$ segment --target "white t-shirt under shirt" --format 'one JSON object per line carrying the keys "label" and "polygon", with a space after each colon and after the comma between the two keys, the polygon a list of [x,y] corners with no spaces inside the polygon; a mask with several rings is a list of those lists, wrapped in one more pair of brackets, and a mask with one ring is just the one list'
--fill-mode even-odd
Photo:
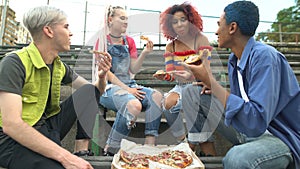
{"label": "white t-shirt under shirt", "polygon": [[[242,98],[246,101],[244,102],[249,102],[249,99],[246,93],[245,92],[244,86],[243,83],[243,79],[241,74],[239,70],[237,70],[238,80],[240,91]],[[265,134],[272,134],[267,130],[266,129]],[[238,67],[240,62],[240,61],[238,58],[237,65]]]}

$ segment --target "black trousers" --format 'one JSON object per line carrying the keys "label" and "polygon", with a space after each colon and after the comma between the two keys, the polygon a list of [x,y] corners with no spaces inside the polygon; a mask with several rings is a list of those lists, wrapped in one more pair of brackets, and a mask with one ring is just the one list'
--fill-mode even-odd
{"label": "black trousers", "polygon": [[[100,95],[98,89],[92,85],[88,84],[80,88],[71,95],[71,96],[61,103],[61,111],[60,113],[45,120],[41,121],[34,127],[41,133],[61,146],[61,140],[64,138],[71,128],[77,119],[77,130],[76,139],[88,139],[92,137],[92,133],[94,125],[96,115],[98,112],[98,103]],[[7,136],[2,132],[2,136],[0,132],[0,166],[5,167],[11,169],[60,169],[64,168],[61,164],[54,160],[45,157],[26,148]]]}

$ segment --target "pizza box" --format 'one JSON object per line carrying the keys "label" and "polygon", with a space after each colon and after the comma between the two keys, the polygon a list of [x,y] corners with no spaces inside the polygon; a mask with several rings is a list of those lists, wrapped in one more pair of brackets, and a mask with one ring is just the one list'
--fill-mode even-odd
{"label": "pizza box", "polygon": [[[202,162],[190,148],[188,144],[189,143],[182,143],[178,145],[170,145],[172,146],[164,145],[151,146],[149,145],[142,145],[123,139],[121,143],[121,149],[127,152],[142,153],[150,155],[158,154],[166,150],[180,150],[184,151],[188,153],[192,156],[193,160],[192,164],[185,168],[186,169],[205,169],[205,167],[203,163]],[[123,169],[121,165],[123,161],[120,161],[120,150],[118,153],[114,155],[111,167],[111,169]],[[156,162],[150,161],[149,162],[149,169],[176,169],[176,168],[162,164]]]}

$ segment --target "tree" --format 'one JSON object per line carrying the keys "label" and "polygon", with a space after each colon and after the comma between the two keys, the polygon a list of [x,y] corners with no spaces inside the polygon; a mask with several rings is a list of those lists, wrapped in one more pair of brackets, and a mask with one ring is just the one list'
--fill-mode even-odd
{"label": "tree", "polygon": [[271,30],[268,30],[268,33],[259,33],[259,35],[256,39],[267,42],[298,42],[300,37],[300,0],[295,0],[296,5],[282,10],[278,12],[276,22],[272,23],[271,28]]}

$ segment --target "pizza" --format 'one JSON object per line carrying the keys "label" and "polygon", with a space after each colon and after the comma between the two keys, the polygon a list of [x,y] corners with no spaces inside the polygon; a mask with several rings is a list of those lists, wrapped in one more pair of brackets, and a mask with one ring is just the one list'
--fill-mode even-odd
{"label": "pizza", "polygon": [[149,41],[150,40],[147,36],[142,35],[141,34],[140,39],[143,40]]}
{"label": "pizza", "polygon": [[107,55],[107,52],[103,52],[95,50],[91,50],[90,53],[98,54],[103,55]]}
{"label": "pizza", "polygon": [[183,61],[188,64],[199,65],[202,63],[201,57],[202,56],[198,54],[195,54],[191,55],[187,56],[187,58]]}
{"label": "pizza", "polygon": [[157,70],[155,73],[155,75],[166,75],[166,72],[163,70]]}
{"label": "pizza", "polygon": [[148,169],[149,167],[149,160],[156,162],[176,168],[184,168],[190,165],[193,161],[192,156],[189,154],[183,151],[179,150],[167,150],[155,155],[148,155],[141,153],[137,154],[132,152],[129,153],[123,150],[120,150],[120,159],[124,163],[120,166],[126,169]]}
{"label": "pizza", "polygon": [[185,152],[180,150],[166,150],[168,151],[163,151],[163,152],[157,155],[152,156],[151,159],[153,161],[160,163],[176,168],[185,168],[190,165],[193,161],[192,156]]}
{"label": "pizza", "polygon": [[206,56],[209,61],[211,58],[211,51],[210,53],[211,47],[202,47],[199,51],[199,53],[197,54],[192,54],[186,57],[184,61],[184,62],[188,64],[199,65],[202,63],[202,60],[203,54],[205,58]]}
{"label": "pizza", "polygon": [[148,159],[152,156],[141,153],[139,154],[133,153],[129,153],[123,150],[120,150],[120,157],[124,164],[121,164],[121,167],[127,169],[148,169],[149,167],[149,161]]}

